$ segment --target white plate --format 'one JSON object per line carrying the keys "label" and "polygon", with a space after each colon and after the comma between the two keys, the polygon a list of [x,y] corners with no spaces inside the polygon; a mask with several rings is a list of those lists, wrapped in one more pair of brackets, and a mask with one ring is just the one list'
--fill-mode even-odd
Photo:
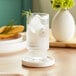
{"label": "white plate", "polygon": [[[18,41],[14,40],[10,42],[9,41],[5,43],[0,43],[0,53],[8,53],[20,51],[26,48],[26,43],[25,34],[23,33],[21,34],[21,38],[19,39],[16,40]],[[22,37],[22,42],[21,40]]]}
{"label": "white plate", "polygon": [[23,37],[21,33],[20,33],[17,38],[4,40],[0,40],[0,45],[5,44],[7,44],[10,43],[8,44],[13,43],[21,42],[23,39]]}

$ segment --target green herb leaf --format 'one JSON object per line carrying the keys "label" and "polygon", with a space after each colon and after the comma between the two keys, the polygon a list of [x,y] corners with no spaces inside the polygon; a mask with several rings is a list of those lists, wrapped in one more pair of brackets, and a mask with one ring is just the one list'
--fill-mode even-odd
{"label": "green herb leaf", "polygon": [[31,10],[27,11],[25,11],[23,10],[22,15],[24,16],[33,14],[31,12]]}
{"label": "green herb leaf", "polygon": [[14,24],[14,21],[12,21],[8,23],[4,29],[0,34],[7,34],[12,28]]}

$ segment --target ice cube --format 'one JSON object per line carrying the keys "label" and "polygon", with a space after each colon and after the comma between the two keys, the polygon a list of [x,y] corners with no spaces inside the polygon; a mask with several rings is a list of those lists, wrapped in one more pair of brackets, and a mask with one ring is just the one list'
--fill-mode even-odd
{"label": "ice cube", "polygon": [[29,24],[32,32],[34,33],[39,30],[44,26],[41,22],[40,17],[39,15],[35,15],[31,20]]}
{"label": "ice cube", "polygon": [[48,14],[44,16],[40,19],[46,19],[44,20],[49,19],[49,15]]}

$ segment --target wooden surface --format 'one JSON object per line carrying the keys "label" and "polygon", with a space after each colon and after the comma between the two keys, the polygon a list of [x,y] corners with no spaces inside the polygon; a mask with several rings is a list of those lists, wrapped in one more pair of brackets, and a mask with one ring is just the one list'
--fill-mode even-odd
{"label": "wooden surface", "polygon": [[57,40],[53,37],[52,32],[50,29],[50,46],[53,47],[71,47],[76,48],[76,34],[72,40],[64,42],[60,42],[56,41]]}
{"label": "wooden surface", "polygon": [[51,56],[51,55],[55,57],[56,61],[55,65],[51,67],[43,68],[35,68],[23,67],[25,75],[26,76],[76,76],[76,49],[64,48],[52,48],[48,51],[50,56]]}
{"label": "wooden surface", "polygon": [[[15,75],[14,74],[8,75],[6,76],[23,76],[22,74],[26,74],[24,76],[72,76],[76,76],[76,49],[70,48],[51,48],[48,52],[49,56],[54,56],[56,61],[55,63],[56,64],[50,67],[44,68],[36,68],[24,67],[23,65],[21,73],[18,75],[17,74]],[[20,53],[20,57],[22,55],[25,55],[27,50],[23,51]],[[0,73],[0,76],[4,76],[6,75],[1,75]]]}

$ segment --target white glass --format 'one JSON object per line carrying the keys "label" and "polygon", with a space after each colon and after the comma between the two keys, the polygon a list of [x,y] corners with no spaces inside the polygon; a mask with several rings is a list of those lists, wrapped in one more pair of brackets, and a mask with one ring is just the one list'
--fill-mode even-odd
{"label": "white glass", "polygon": [[27,30],[26,39],[27,45],[29,52],[28,57],[35,59],[40,59],[48,57],[47,56],[47,51],[49,48],[49,14],[45,13],[32,13],[31,15],[27,16]]}

